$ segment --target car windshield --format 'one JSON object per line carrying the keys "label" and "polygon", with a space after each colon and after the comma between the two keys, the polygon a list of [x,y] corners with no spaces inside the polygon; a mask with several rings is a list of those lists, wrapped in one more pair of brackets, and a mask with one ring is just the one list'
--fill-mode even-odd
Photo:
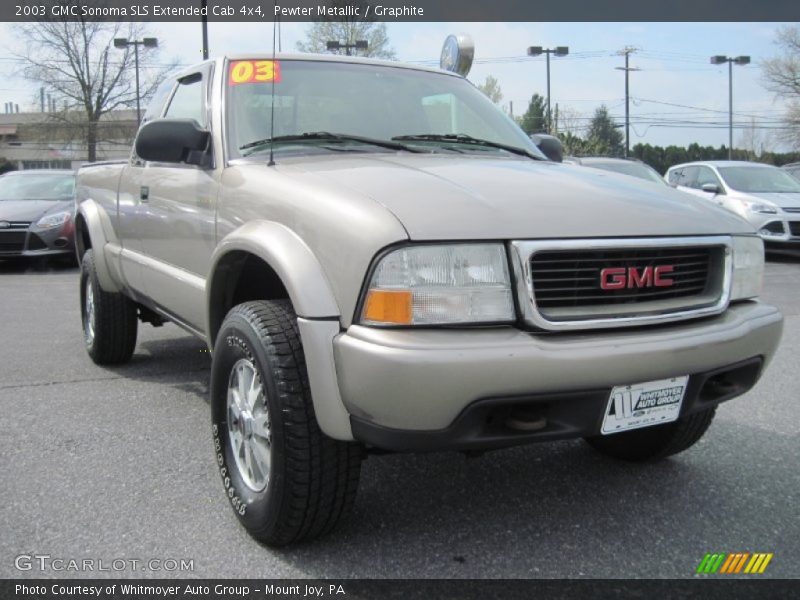
{"label": "car windshield", "polygon": [[[462,77],[398,67],[339,62],[300,60],[247,60],[230,62],[226,76],[229,155],[236,157],[269,151],[269,139],[274,137],[274,152],[286,154],[329,152],[396,152],[405,149],[428,152],[479,153],[488,155],[545,157],[517,125],[483,94]],[[271,124],[274,80],[274,128]],[[406,135],[415,138],[398,140]],[[504,149],[493,144],[510,147]]]}
{"label": "car windshield", "polygon": [[668,185],[660,175],[653,169],[645,164],[633,162],[587,162],[586,166],[614,172],[631,176],[657,183]]}
{"label": "car windshield", "polygon": [[75,179],[73,174],[35,173],[37,174],[8,174],[0,178],[0,201],[51,200],[65,200],[73,197]]}
{"label": "car windshield", "polygon": [[729,187],[738,191],[753,193],[800,193],[800,182],[778,168],[768,167],[719,167],[718,170]]}

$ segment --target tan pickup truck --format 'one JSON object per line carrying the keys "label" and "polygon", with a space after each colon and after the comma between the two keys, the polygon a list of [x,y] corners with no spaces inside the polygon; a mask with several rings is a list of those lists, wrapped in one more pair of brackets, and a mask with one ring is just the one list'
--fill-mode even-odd
{"label": "tan pickup truck", "polygon": [[658,459],[687,449],[703,435],[720,403],[750,390],[775,352],[783,326],[780,312],[758,300],[764,265],[762,242],[745,220],[701,200],[622,175],[550,162],[513,121],[462,76],[441,70],[343,56],[249,55],[216,59],[188,69],[162,87],[148,109],[129,161],[86,166],[78,173],[77,245],[82,264],[80,292],[86,350],[97,364],[124,363],[135,350],[138,322],[173,322],[206,341],[213,354],[210,393],[213,444],[226,495],[243,525],[258,539],[277,546],[315,537],[333,528],[353,505],[362,458],[370,451],[481,451],[540,441],[581,438],[606,455],[629,460]]}

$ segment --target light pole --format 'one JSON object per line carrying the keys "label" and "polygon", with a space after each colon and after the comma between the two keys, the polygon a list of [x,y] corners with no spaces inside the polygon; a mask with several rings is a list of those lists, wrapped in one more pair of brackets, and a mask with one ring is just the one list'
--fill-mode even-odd
{"label": "light pole", "polygon": [[559,46],[552,49],[545,49],[539,46],[534,46],[527,49],[528,56],[538,56],[544,53],[546,55],[547,105],[547,110],[546,123],[547,133],[550,134],[552,126],[551,124],[550,89],[550,55],[552,54],[558,57],[568,56],[569,48],[565,46]]}
{"label": "light pole", "polygon": [[158,42],[157,38],[151,37],[146,37],[141,40],[129,40],[126,38],[114,38],[114,47],[120,49],[125,49],[130,46],[134,46],[135,64],[136,98],[137,124],[141,122],[140,97],[139,63],[138,54],[138,49],[140,45],[146,48],[154,48],[158,46]]}
{"label": "light pole", "polygon": [[328,51],[345,49],[346,55],[351,56],[351,49],[366,50],[368,47],[368,40],[356,40],[355,43],[345,43],[343,44],[335,40],[326,41],[326,47]]}
{"label": "light pole", "polygon": [[728,62],[729,80],[729,142],[728,157],[731,161],[733,157],[733,99],[732,76],[732,66],[734,63],[741,66],[749,64],[751,60],[749,56],[728,57],[723,55],[715,55],[710,58],[711,64],[718,65]]}

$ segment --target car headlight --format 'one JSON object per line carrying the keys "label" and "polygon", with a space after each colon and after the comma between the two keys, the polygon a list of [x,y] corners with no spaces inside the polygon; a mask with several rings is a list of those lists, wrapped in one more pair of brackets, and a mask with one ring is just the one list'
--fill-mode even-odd
{"label": "car headlight", "polygon": [[732,277],[731,300],[737,300],[757,297],[761,292],[764,268],[764,245],[761,238],[752,236],[733,236],[733,272]]}
{"label": "car headlight", "polygon": [[746,208],[751,212],[763,214],[777,214],[777,207],[771,204],[765,202],[761,202],[743,201]]}
{"label": "car headlight", "polygon": [[498,243],[479,244],[425,245],[404,247],[393,251],[381,259],[374,271],[363,302],[361,322],[370,325],[419,325],[466,324],[508,322],[514,319],[514,306],[505,246]]}
{"label": "car headlight", "polygon": [[36,223],[36,227],[43,229],[48,229],[60,226],[67,222],[71,217],[71,212],[65,211],[44,216]]}

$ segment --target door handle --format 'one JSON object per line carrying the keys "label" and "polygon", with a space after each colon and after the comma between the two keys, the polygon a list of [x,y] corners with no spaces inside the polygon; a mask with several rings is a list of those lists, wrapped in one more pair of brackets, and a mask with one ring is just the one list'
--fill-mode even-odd
{"label": "door handle", "polygon": [[144,203],[149,202],[149,187],[147,186],[141,186],[140,189],[140,201]]}

